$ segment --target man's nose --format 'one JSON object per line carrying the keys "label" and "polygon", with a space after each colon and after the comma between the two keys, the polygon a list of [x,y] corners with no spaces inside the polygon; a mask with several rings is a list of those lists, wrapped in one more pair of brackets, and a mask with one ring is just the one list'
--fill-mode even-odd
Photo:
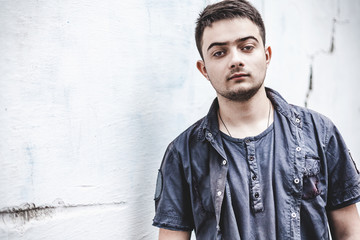
{"label": "man's nose", "polygon": [[229,67],[231,68],[235,68],[240,66],[240,67],[244,66],[243,56],[242,55],[239,49],[234,49],[231,51],[230,58]]}

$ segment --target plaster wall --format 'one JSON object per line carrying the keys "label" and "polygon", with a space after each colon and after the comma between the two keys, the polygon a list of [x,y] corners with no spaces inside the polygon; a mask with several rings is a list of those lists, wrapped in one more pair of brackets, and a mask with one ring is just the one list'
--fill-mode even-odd
{"label": "plaster wall", "polygon": [[[182,131],[206,113],[215,94],[211,86],[197,71],[195,63],[199,57],[195,46],[194,35],[195,20],[200,10],[212,1],[165,0],[105,0],[99,1],[71,0],[0,0],[0,232],[0,239],[8,240],[21,239],[75,239],[156,239],[157,229],[151,226],[154,210],[153,197],[157,171],[167,144]],[[267,28],[267,43],[272,46],[273,56],[265,85],[275,88],[290,102],[314,109],[330,117],[340,129],[356,162],[360,165],[360,125],[356,123],[360,116],[360,98],[357,71],[360,64],[360,48],[357,42],[360,36],[360,2],[356,0],[252,0],[262,14]]]}

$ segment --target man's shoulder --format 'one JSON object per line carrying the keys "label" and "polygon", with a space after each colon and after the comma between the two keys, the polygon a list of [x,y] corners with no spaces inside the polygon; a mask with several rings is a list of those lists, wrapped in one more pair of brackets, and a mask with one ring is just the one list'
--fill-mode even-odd
{"label": "man's shoulder", "polygon": [[323,124],[327,125],[332,124],[331,120],[329,118],[322,114],[314,110],[304,107],[288,103],[278,92],[272,89],[268,88],[266,88],[267,93],[269,97],[273,100],[279,113],[281,113],[284,117],[289,118],[294,121],[299,121],[305,122],[311,125]]}
{"label": "man's shoulder", "polygon": [[326,116],[314,110],[305,107],[289,104],[292,111],[294,115],[293,119],[296,121],[293,121],[294,125],[299,126],[306,135],[307,136],[314,137],[314,133],[318,137],[324,141],[324,145],[328,141],[328,137],[335,131],[336,131],[336,127],[332,121]]}
{"label": "man's shoulder", "polygon": [[319,112],[309,108],[291,104],[289,104],[293,110],[295,115],[300,117],[301,119],[309,124],[325,124],[327,125],[332,123],[330,119],[326,116]]}
{"label": "man's shoulder", "polygon": [[192,149],[198,149],[198,143],[202,141],[203,138],[204,140],[204,134],[202,134],[203,124],[204,126],[204,121],[206,117],[204,117],[197,121],[177,136],[174,140],[170,142],[165,152],[165,154],[164,159],[171,158],[181,159],[181,155],[185,154],[186,155]]}
{"label": "man's shoulder", "polygon": [[196,141],[202,139],[203,135],[202,130],[204,126],[204,123],[206,116],[205,116],[194,123],[181,133],[173,140],[171,144],[176,145],[182,145],[186,142]]}

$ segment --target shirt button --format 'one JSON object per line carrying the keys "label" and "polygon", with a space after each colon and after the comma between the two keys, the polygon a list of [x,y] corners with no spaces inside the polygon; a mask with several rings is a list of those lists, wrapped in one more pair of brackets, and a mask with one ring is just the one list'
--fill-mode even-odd
{"label": "shirt button", "polygon": [[252,178],[252,180],[256,180],[257,178],[257,176],[255,174]]}
{"label": "shirt button", "polygon": [[246,138],[245,143],[249,143],[250,141],[251,140],[247,139]]}
{"label": "shirt button", "polygon": [[212,134],[210,133],[207,134],[209,135],[207,136],[212,137]]}
{"label": "shirt button", "polygon": [[294,183],[297,184],[301,181],[297,178],[295,180],[294,178]]}
{"label": "shirt button", "polygon": [[257,192],[254,194],[255,198],[259,198],[259,196],[260,196],[258,192]]}
{"label": "shirt button", "polygon": [[217,194],[217,196],[221,196],[222,192],[220,191],[218,191]]}
{"label": "shirt button", "polygon": [[298,118],[296,118],[295,122],[298,123],[300,123],[300,119]]}
{"label": "shirt button", "polygon": [[225,161],[224,159],[222,162],[222,165],[226,165],[227,163],[226,159]]}
{"label": "shirt button", "polygon": [[298,147],[297,146],[296,151],[300,152],[298,151],[301,151],[301,149],[302,148]]}
{"label": "shirt button", "polygon": [[250,161],[252,161],[254,160],[254,156],[250,156],[249,160],[250,158]]}
{"label": "shirt button", "polygon": [[292,214],[291,212],[291,217],[294,218],[296,218],[297,215],[294,211]]}

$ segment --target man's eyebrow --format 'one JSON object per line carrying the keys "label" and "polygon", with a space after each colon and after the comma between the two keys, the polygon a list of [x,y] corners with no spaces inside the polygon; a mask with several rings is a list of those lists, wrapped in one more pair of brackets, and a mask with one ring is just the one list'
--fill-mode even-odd
{"label": "man's eyebrow", "polygon": [[230,42],[214,42],[210,44],[207,50],[208,52],[212,47],[217,46],[223,46],[228,44]]}
{"label": "man's eyebrow", "polygon": [[[214,42],[210,44],[207,50],[208,52],[212,47],[217,46],[224,46],[229,44],[229,42]],[[257,38],[253,36],[246,36],[248,37],[240,38],[234,41],[237,43],[243,42],[248,40],[251,39],[256,40],[254,41],[259,42]]]}
{"label": "man's eyebrow", "polygon": [[256,37],[252,36],[246,36],[248,37],[241,38],[236,40],[237,43],[246,41],[250,39],[252,39],[259,43],[258,39]]}

